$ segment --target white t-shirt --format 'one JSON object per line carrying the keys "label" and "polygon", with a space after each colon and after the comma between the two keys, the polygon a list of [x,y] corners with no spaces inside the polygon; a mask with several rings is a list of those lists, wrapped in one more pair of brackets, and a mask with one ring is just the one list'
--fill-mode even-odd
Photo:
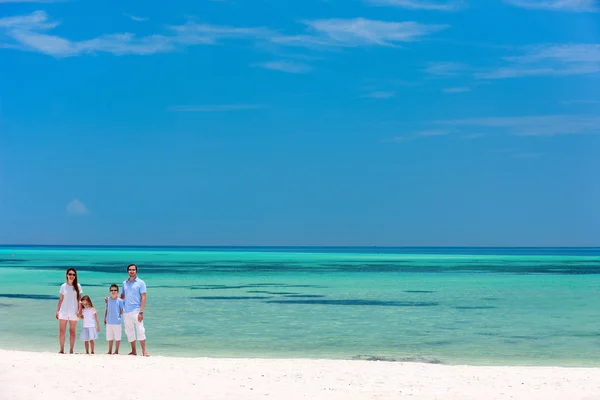
{"label": "white t-shirt", "polygon": [[83,308],[82,313],[84,318],[83,319],[83,328],[94,328],[96,327],[94,315],[96,314],[96,312],[95,308]]}
{"label": "white t-shirt", "polygon": [[[77,298],[77,294],[74,289],[72,285],[67,285],[69,284],[65,283],[61,285],[60,292],[64,297],[59,312],[64,315],[69,316],[77,314],[79,307],[78,299]],[[82,294],[82,287],[78,284],[80,295]]]}

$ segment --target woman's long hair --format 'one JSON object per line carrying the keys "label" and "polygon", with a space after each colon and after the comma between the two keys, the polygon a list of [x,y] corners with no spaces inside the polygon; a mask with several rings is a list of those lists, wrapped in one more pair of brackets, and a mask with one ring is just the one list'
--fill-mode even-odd
{"label": "woman's long hair", "polygon": [[79,284],[78,285],[77,271],[73,268],[72,267],[67,269],[66,274],[67,284],[68,282],[68,275],[69,271],[73,271],[75,273],[75,277],[73,281],[73,287],[77,295],[77,302],[79,303],[80,300]]}

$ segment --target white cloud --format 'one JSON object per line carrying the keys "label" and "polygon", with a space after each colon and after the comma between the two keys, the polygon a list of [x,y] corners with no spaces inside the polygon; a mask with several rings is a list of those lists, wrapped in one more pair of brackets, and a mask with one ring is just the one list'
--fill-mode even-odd
{"label": "white cloud", "polygon": [[569,105],[576,104],[600,104],[600,100],[565,100],[567,101],[562,101],[561,104]]}
{"label": "white cloud", "polygon": [[420,40],[427,36],[450,27],[446,25],[422,24],[414,21],[400,22],[391,22],[361,18],[352,19],[325,19],[313,20],[304,22],[308,29],[308,34],[289,36],[275,36],[270,40],[281,45],[316,47],[329,46],[344,46],[349,47],[365,45],[393,46],[398,43],[415,41]]}
{"label": "white cloud", "polygon": [[247,110],[264,108],[264,105],[250,104],[226,104],[222,105],[203,105],[181,106],[174,106],[168,108],[172,111],[189,112],[217,112],[228,111]]}
{"label": "white cloud", "polygon": [[530,9],[554,10],[559,11],[584,12],[593,12],[599,10],[598,1],[596,0],[505,0],[510,4],[520,7]]}
{"label": "white cloud", "polygon": [[221,39],[242,39],[263,37],[269,33],[263,28],[241,28],[190,23],[183,25],[169,27],[169,32],[165,35],[157,34],[139,37],[131,33],[124,33],[103,35],[89,40],[74,41],[48,33],[59,24],[50,20],[47,14],[42,11],[37,11],[29,15],[0,18],[0,40],[5,39],[13,42],[8,44],[23,50],[34,51],[58,57],[66,57],[103,52],[119,55],[130,54],[145,55],[173,51],[180,47],[202,44],[215,44]]}
{"label": "white cloud", "polygon": [[469,70],[469,67],[464,64],[460,63],[452,62],[432,62],[428,64],[424,71],[432,75],[443,76],[449,77],[450,76],[457,76]]}
{"label": "white cloud", "polygon": [[392,6],[409,9],[435,10],[438,11],[453,11],[463,7],[463,1],[435,1],[427,0],[429,1],[419,0],[365,0],[372,5]]}
{"label": "white cloud", "polygon": [[256,64],[258,66],[262,68],[280,71],[284,72],[297,74],[310,72],[313,68],[311,66],[306,64],[295,62],[281,60],[283,61],[274,61]]}
{"label": "white cloud", "polygon": [[396,96],[396,92],[386,91],[374,91],[361,96],[361,97],[377,99],[386,99],[391,98]]}
{"label": "white cloud", "polygon": [[485,134],[479,133],[472,133],[474,134],[469,134],[461,136],[464,139],[471,140],[480,138],[485,136]]}
{"label": "white cloud", "polygon": [[90,213],[89,212],[85,205],[79,200],[77,199],[73,199],[72,201],[68,203],[66,209],[68,214],[78,216],[86,215]]}
{"label": "white cloud", "polygon": [[483,79],[497,79],[536,76],[561,76],[594,74],[600,72],[600,44],[551,44],[523,48],[522,54],[503,58],[507,65],[494,69],[477,73],[476,77]]}
{"label": "white cloud", "polygon": [[418,137],[419,136],[424,136],[428,137],[435,136],[442,136],[449,135],[451,132],[448,130],[425,130],[423,131],[417,132]]}
{"label": "white cloud", "polygon": [[[132,54],[143,55],[174,51],[180,48],[196,45],[212,45],[224,40],[245,40],[289,46],[300,46],[318,48],[365,46],[393,46],[399,43],[421,40],[427,36],[448,28],[448,25],[423,24],[411,21],[403,22],[388,22],[361,18],[349,19],[325,19],[304,21],[305,33],[287,36],[279,34],[265,27],[238,27],[204,24],[190,21],[182,25],[169,25],[164,33],[140,36],[130,33],[105,34],[92,39],[75,41],[52,33],[59,23],[51,20],[45,12],[37,11],[28,15],[0,18],[0,40],[4,47],[17,48],[21,50],[38,52],[58,57],[68,57],[102,52],[118,55]],[[140,17],[129,16],[135,20],[142,21]],[[286,66],[279,63],[280,68]]]}
{"label": "white cloud", "polygon": [[68,0],[0,0],[0,3],[56,3],[66,1]]}
{"label": "white cloud", "polygon": [[565,135],[586,134],[600,134],[600,116],[592,115],[549,115],[537,116],[503,117],[473,118],[439,121],[433,122],[447,127],[476,127],[480,131],[482,127],[488,130],[498,130],[502,132],[518,135],[535,136]]}
{"label": "white cloud", "polygon": [[143,22],[148,21],[148,18],[142,17],[131,15],[126,15],[132,20],[138,22]]}
{"label": "white cloud", "polygon": [[442,91],[446,93],[461,93],[470,92],[471,90],[470,88],[466,87],[450,87],[448,88],[444,88]]}

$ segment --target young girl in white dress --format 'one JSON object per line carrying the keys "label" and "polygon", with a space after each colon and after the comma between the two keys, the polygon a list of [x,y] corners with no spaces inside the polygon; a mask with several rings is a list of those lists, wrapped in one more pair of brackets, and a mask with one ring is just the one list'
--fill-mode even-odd
{"label": "young girl in white dress", "polygon": [[100,331],[100,327],[96,311],[89,296],[86,295],[81,298],[81,302],[83,307],[82,311],[83,327],[79,339],[85,342],[85,346],[86,354],[90,354],[90,346],[91,348],[91,354],[94,354],[94,341],[98,339],[98,332]]}

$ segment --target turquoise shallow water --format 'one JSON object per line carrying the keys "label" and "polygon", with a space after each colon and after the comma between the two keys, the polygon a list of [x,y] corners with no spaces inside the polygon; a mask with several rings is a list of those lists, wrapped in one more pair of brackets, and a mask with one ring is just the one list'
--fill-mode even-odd
{"label": "turquoise shallow water", "polygon": [[[0,247],[0,348],[57,351],[57,322],[53,316],[66,267],[76,267],[84,290],[103,313],[103,299],[111,283],[121,283],[126,277],[126,265],[131,262],[138,264],[140,277],[148,284],[148,303],[145,315],[149,350],[157,355],[236,357],[372,358],[481,365],[537,365],[600,366],[600,249],[301,248],[128,248]],[[104,351],[103,329],[98,346]],[[83,350],[83,343],[77,342],[76,351]]]}

